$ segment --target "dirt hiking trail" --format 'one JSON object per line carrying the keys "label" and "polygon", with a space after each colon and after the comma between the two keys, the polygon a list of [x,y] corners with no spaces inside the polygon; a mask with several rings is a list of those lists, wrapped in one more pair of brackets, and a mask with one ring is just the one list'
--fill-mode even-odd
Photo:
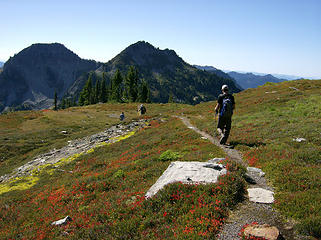
{"label": "dirt hiking trail", "polygon": [[[227,220],[218,236],[217,236],[219,240],[233,240],[240,239],[239,234],[242,228],[245,224],[249,224],[253,222],[257,222],[260,224],[268,224],[277,227],[284,239],[289,240],[296,240],[309,239],[298,235],[294,232],[293,223],[286,222],[282,216],[272,208],[272,204],[265,204],[252,202],[247,198],[237,205],[236,208],[231,211]],[[173,116],[180,119],[188,128],[193,130],[198,133],[203,137],[208,139],[212,143],[221,148],[226,153],[228,158],[240,164],[245,167],[248,167],[247,163],[243,161],[242,156],[237,150],[224,147],[225,146],[220,145],[218,140],[212,136],[207,133],[200,130],[194,126],[190,123],[189,119],[183,116]],[[268,185],[265,177],[258,177],[260,178],[255,178],[256,184],[248,184],[248,188],[257,188],[257,187],[273,191],[273,188]]]}

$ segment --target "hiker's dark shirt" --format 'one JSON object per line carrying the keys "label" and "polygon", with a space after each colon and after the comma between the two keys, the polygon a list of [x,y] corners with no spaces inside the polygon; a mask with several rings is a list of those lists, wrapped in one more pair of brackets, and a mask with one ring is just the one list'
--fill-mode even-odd
{"label": "hiker's dark shirt", "polygon": [[218,102],[220,105],[221,108],[223,104],[223,99],[227,97],[229,97],[232,103],[233,106],[235,103],[234,96],[231,94],[220,94],[218,98]]}

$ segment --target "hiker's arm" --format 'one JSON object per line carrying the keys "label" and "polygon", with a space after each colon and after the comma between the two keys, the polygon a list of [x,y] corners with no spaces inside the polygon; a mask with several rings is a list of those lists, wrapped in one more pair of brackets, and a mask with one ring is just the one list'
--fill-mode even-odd
{"label": "hiker's arm", "polygon": [[215,108],[215,112],[217,115],[220,108],[220,104],[218,102]]}

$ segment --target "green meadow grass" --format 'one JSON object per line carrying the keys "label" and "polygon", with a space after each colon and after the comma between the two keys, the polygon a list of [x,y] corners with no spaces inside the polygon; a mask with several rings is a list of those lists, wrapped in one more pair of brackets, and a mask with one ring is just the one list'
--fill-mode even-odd
{"label": "green meadow grass", "polygon": [[[228,174],[220,178],[218,184],[198,185],[186,185],[179,183],[168,186],[151,199],[145,200],[144,195],[173,160],[194,161],[206,161],[214,157],[225,157],[224,152],[188,128],[178,119],[172,116],[186,111],[191,106],[175,104],[149,104],[147,108],[146,118],[154,119],[149,127],[139,131],[133,136],[113,144],[97,148],[89,153],[81,155],[73,161],[59,167],[56,171],[44,170],[39,173],[39,181],[29,189],[10,191],[0,195],[0,239],[7,239],[162,239],[213,239],[228,215],[228,210],[243,198],[245,184],[243,179],[244,169],[232,163],[225,162],[228,168]],[[81,129],[88,128],[85,133],[75,132],[67,137],[61,138],[61,146],[69,139],[87,135],[104,128],[109,114],[118,113],[125,108],[126,121],[137,118],[136,105],[110,105],[106,104],[54,112],[23,112],[0,116],[7,120],[11,119],[16,122],[7,121],[12,125],[11,134],[17,138],[22,135],[12,129],[18,126],[29,126],[23,130],[32,136],[32,132],[38,133],[39,122],[43,122],[44,129],[52,129],[53,122],[65,130],[69,126],[77,126]],[[68,215],[74,220],[63,227],[50,226],[52,222]],[[45,147],[41,149],[30,147],[31,153],[45,151]],[[48,134],[53,144],[59,139]],[[118,118],[109,120],[108,124],[118,123]],[[82,116],[85,110],[87,116]],[[67,120],[61,116],[67,116]]]}
{"label": "green meadow grass", "polygon": [[[236,103],[236,108],[233,120],[230,141],[238,150],[242,151],[244,158],[250,166],[261,167],[267,174],[267,178],[275,188],[276,200],[274,207],[287,217],[291,218],[297,222],[297,227],[301,233],[321,237],[321,161],[321,94],[321,81],[299,80],[285,82],[277,84],[269,84],[253,89],[246,90],[235,95]],[[192,122],[200,128],[214,135],[216,123],[213,111],[216,103],[211,102],[198,105],[188,114]],[[307,141],[297,142],[292,140],[298,138],[305,138]]]}
{"label": "green meadow grass", "polygon": [[[89,106],[68,108],[64,110],[54,111],[49,110],[41,111],[26,111],[16,112],[0,115],[0,176],[9,173],[15,168],[31,160],[38,155],[49,151],[54,148],[60,148],[67,145],[68,141],[84,137],[96,133],[120,122],[118,117],[123,110],[126,118],[124,122],[127,123],[134,119],[138,119],[137,112],[137,104],[97,104]],[[170,105],[161,104],[147,105],[149,116],[171,116],[167,113],[174,112],[173,109],[179,110],[189,106],[176,104]],[[67,131],[69,134],[63,134],[62,131]]]}

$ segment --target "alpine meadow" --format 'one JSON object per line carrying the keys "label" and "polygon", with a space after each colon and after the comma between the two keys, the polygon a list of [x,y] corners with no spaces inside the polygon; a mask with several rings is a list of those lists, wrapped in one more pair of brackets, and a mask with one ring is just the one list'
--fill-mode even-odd
{"label": "alpine meadow", "polygon": [[[45,153],[54,148],[60,148],[71,142],[113,126],[125,125],[142,120],[147,121],[143,127],[135,130],[133,134],[112,143],[95,147],[83,154],[71,156],[68,160],[42,166],[35,167],[30,175],[24,175],[1,183],[1,238],[36,239],[184,239],[210,239],[217,238],[222,227],[236,208],[246,197],[245,165],[261,168],[267,175],[268,181],[275,189],[275,201],[272,208],[283,215],[283,221],[291,222],[296,230],[305,235],[320,237],[320,163],[319,158],[320,130],[320,81],[299,80],[290,82],[267,84],[256,89],[249,89],[235,95],[238,106],[235,112],[234,121],[230,141],[243,156],[244,165],[231,161],[224,151],[183,124],[177,116],[183,116],[189,119],[194,126],[213,136],[214,106],[215,102],[202,103],[194,106],[190,105],[170,103],[166,104],[146,104],[147,112],[143,118],[137,116],[135,103],[109,103],[75,107],[57,111],[50,110],[14,112],[1,115],[1,168],[1,173],[9,175],[16,168],[31,160],[37,155]],[[179,183],[168,185],[154,197],[146,199],[144,194],[168,166],[171,161],[207,161],[214,157],[226,159],[221,161],[227,168],[227,174],[219,178],[218,183],[202,185],[194,185]],[[73,219],[68,224],[57,227],[50,223],[68,215]],[[119,122],[118,115],[120,111],[126,111],[125,122]],[[305,138],[302,142],[293,141],[298,137]]]}
{"label": "alpine meadow", "polygon": [[61,0],[50,1],[32,0],[1,1],[0,74],[0,240],[221,240],[321,240],[321,94],[321,0],[247,0],[151,1],[145,0],[93,1]]}

